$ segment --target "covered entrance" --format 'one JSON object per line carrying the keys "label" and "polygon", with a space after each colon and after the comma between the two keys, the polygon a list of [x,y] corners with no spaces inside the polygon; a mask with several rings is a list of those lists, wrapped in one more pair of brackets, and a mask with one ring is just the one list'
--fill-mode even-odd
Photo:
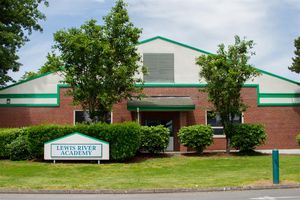
{"label": "covered entrance", "polygon": [[177,137],[177,133],[181,127],[187,125],[187,112],[195,109],[195,105],[190,97],[148,97],[141,100],[135,99],[128,101],[127,106],[128,110],[133,112],[133,118],[141,124],[143,125],[150,126],[162,125],[166,127],[170,130],[169,143],[167,151],[178,151],[183,150],[181,145],[180,145]]}

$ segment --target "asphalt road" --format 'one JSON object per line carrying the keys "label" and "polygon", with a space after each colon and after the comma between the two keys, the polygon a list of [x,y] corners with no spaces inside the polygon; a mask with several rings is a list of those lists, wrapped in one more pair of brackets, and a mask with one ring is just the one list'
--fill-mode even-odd
{"label": "asphalt road", "polygon": [[300,200],[300,188],[297,189],[286,189],[264,190],[258,190],[238,191],[216,192],[205,192],[183,193],[170,193],[148,194],[0,194],[0,200],[20,200],[18,199],[26,200],[80,200],[122,200],[158,200]]}

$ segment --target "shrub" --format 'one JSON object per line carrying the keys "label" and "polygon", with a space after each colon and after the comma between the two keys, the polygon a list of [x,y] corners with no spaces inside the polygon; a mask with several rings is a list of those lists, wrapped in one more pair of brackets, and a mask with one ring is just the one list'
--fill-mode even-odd
{"label": "shrub", "polygon": [[[132,122],[126,122],[128,123],[113,124],[109,125],[105,124],[98,124],[92,125],[90,128],[90,132],[93,127],[95,127],[96,131],[98,129],[100,134],[98,138],[109,142],[110,146],[110,159],[114,160],[121,161],[134,157],[136,153],[140,146],[140,144],[141,128],[139,124]],[[105,130],[103,129],[105,126]]]}
{"label": "shrub", "polygon": [[44,150],[44,143],[51,140],[67,135],[74,132],[80,132],[95,138],[106,141],[110,143],[110,159],[114,160],[121,161],[131,158],[135,155],[140,145],[140,127],[137,123],[129,122],[128,123],[116,124],[105,124],[101,123],[93,124],[77,124],[76,126],[66,125],[43,125],[30,127],[26,129],[28,135],[28,139],[30,146],[30,150],[33,157],[39,159],[43,158]]}
{"label": "shrub", "polygon": [[18,128],[9,128],[5,129],[0,129],[0,157],[1,159],[8,158],[9,158],[9,151],[7,145],[8,145],[14,140],[21,134],[23,133],[23,130]]}
{"label": "shrub", "polygon": [[40,159],[42,159],[44,154],[44,143],[50,140],[52,140],[74,132],[74,127],[69,125],[41,125],[37,126],[33,126],[26,128],[26,132],[28,136],[29,147],[33,158]]}
{"label": "shrub", "polygon": [[13,160],[26,160],[31,158],[30,150],[29,147],[29,143],[26,135],[20,135],[8,145],[7,146],[9,151],[10,159]]}
{"label": "shrub", "polygon": [[163,126],[164,125],[161,125],[157,126],[153,126],[147,127],[149,126],[143,126],[141,130],[141,143],[140,150],[145,151],[147,151],[151,153],[155,153],[162,152],[167,148],[169,141],[169,129]]}
{"label": "shrub", "polygon": [[265,142],[267,137],[265,131],[264,126],[260,124],[237,124],[239,125],[235,125],[233,129],[233,133],[230,139],[230,145],[235,148],[241,151],[242,152],[246,152],[253,151],[257,146],[261,145]]}
{"label": "shrub", "polygon": [[300,133],[296,138],[298,142],[299,146],[300,144]]}
{"label": "shrub", "polygon": [[190,126],[181,128],[178,135],[181,143],[186,146],[189,147],[191,147],[198,151],[200,153],[208,146],[212,144],[213,140],[213,131],[211,127],[207,125],[192,125],[194,126]]}

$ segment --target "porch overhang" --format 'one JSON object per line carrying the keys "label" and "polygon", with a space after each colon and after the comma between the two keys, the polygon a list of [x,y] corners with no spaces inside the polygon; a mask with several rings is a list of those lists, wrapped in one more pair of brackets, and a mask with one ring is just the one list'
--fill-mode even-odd
{"label": "porch overhang", "polygon": [[127,109],[130,111],[190,111],[195,110],[195,105],[190,97],[148,97],[144,98],[140,99],[142,100],[136,99],[128,100],[127,105]]}

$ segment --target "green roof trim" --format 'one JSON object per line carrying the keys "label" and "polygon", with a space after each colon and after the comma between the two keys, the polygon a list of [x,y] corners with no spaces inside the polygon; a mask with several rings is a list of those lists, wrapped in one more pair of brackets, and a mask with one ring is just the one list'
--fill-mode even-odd
{"label": "green roof trim", "polygon": [[150,42],[157,39],[161,39],[161,40],[169,42],[177,45],[191,49],[205,54],[213,54],[207,51],[205,51],[201,49],[190,46],[186,44],[181,43],[167,38],[160,36],[155,36],[157,37],[150,38],[139,42],[139,44],[142,44]]}
{"label": "green roof trim", "polygon": [[93,140],[103,143],[108,144],[110,143],[105,141],[89,136],[79,132],[73,132],[75,133],[68,134],[64,136],[48,141],[43,144],[46,144],[57,141],[64,138],[69,137],[73,135],[79,135]]}
{"label": "green roof trim", "polygon": [[137,107],[139,110],[140,111],[190,111],[195,110],[195,105],[190,105],[186,106],[142,106],[138,107],[134,106],[127,106],[127,109],[130,111],[137,111]]}
{"label": "green roof trim", "polygon": [[[60,88],[69,88],[69,85],[65,84],[57,84],[57,93],[49,94],[45,93],[35,94],[0,94],[0,98],[57,98],[57,104],[0,104],[0,107],[23,107],[21,106],[28,107],[56,107],[60,105]],[[259,93],[259,84],[244,84],[243,87],[252,87],[256,88],[257,92],[257,105],[260,106],[299,106],[299,103],[278,103],[280,104],[272,103],[260,103],[260,98],[300,98],[300,93]],[[191,87],[206,87],[208,84],[194,83],[146,83],[142,84],[136,84],[137,88],[142,86],[146,88],[149,87],[176,87],[180,88]],[[143,44],[154,40],[159,39],[187,48],[203,53],[208,54],[213,54],[211,53],[179,42],[160,36],[155,36],[157,37],[150,38],[146,40],[140,41],[139,44]],[[0,91],[4,90],[11,87],[21,84],[46,76],[56,72],[48,72],[35,77],[24,80],[2,88],[0,88]],[[300,85],[300,82],[295,81],[260,69],[256,68],[259,72],[297,85]]]}
{"label": "green roof trim", "polygon": [[300,97],[300,93],[261,93],[259,94],[260,98],[298,98]]}
{"label": "green roof trim", "polygon": [[296,106],[300,106],[300,103],[261,103],[257,106],[262,107],[287,107]]}
{"label": "green roof trim", "polygon": [[57,93],[42,93],[40,94],[0,94],[0,98],[57,98]]}
{"label": "green roof trim", "polygon": [[[145,83],[143,84],[137,84],[134,86],[141,87],[205,87],[208,85],[203,83],[202,84],[200,83]],[[244,84],[243,87],[257,87],[257,84]]]}
{"label": "green roof trim", "polygon": [[[185,44],[169,39],[161,36],[155,36],[157,37],[150,38],[139,42],[139,44],[142,44],[150,42],[154,40],[159,39],[172,43],[177,45],[191,49],[205,54],[214,54],[212,53],[207,51]],[[264,70],[259,69],[255,67],[256,69],[262,73],[278,78],[295,84],[300,85],[300,82],[295,81],[278,75],[268,72]]]}
{"label": "green roof trim", "polygon": [[57,104],[0,104],[0,107],[56,107],[60,105]]}
{"label": "green roof trim", "polygon": [[[51,94],[0,94],[0,98],[57,98],[57,103],[55,104],[0,104],[0,107],[56,107],[60,106],[60,89],[63,88],[69,88],[69,85],[65,84],[58,84],[57,87],[57,93]],[[259,86],[258,84],[244,84],[243,87],[247,87],[256,88],[257,94],[257,105],[260,106],[299,106],[299,103],[261,103],[260,100],[262,98],[298,98],[300,97],[300,93],[260,93]],[[145,83],[144,86],[145,88],[150,87],[176,87],[180,88],[189,87],[194,87],[198,88],[207,86],[207,84],[187,84],[181,83],[183,84],[167,83]],[[157,111],[162,111],[162,109],[172,111],[181,111],[187,109],[186,107],[182,108],[178,107],[175,109],[171,107],[165,108],[167,107],[163,107],[161,108],[157,108]],[[144,107],[146,108],[140,108],[145,110],[146,111],[153,110],[153,108],[148,108]],[[127,110],[135,110],[137,109],[131,107]],[[141,86],[143,85],[139,84],[135,86]],[[193,110],[195,108],[189,108]]]}
{"label": "green roof trim", "polygon": [[208,85],[206,84],[202,84],[198,83],[200,84],[186,83],[145,83],[143,84],[137,84],[134,86],[141,87],[205,87]]}

